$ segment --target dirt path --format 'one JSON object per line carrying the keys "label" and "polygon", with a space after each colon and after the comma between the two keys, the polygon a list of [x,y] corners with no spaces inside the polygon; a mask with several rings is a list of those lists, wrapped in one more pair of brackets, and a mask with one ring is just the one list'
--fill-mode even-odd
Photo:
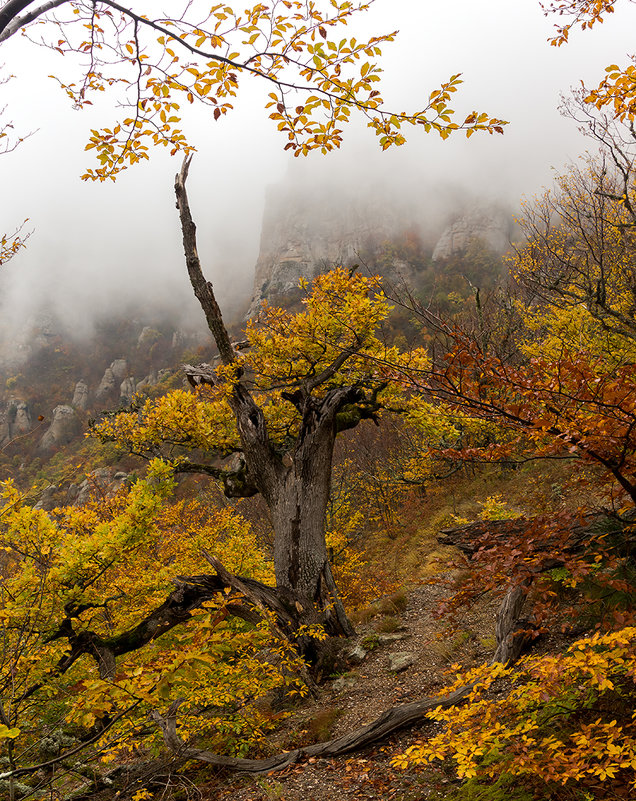
{"label": "dirt path", "polygon": [[[363,660],[341,676],[324,684],[316,701],[293,714],[271,744],[274,751],[297,746],[316,723],[324,722],[323,740],[343,734],[371,721],[389,707],[434,695],[445,684],[450,665],[458,662],[464,667],[489,660],[494,649],[494,620],[497,602],[483,603],[464,617],[457,633],[438,638],[442,625],[432,617],[432,611],[444,594],[443,587],[423,585],[410,593],[405,611],[397,616],[398,630],[388,635],[376,631],[382,620],[381,616],[365,626],[358,626],[359,634],[355,642],[374,645]],[[350,799],[389,799],[393,801],[417,801],[428,798],[436,787],[447,787],[454,779],[438,771],[421,772],[396,770],[390,764],[393,755],[405,749],[417,739],[417,730],[403,732],[361,753],[333,759],[316,759],[261,778],[233,776],[217,777],[201,788],[203,801],[331,801]],[[390,658],[403,653],[414,663],[399,672],[390,670]]]}

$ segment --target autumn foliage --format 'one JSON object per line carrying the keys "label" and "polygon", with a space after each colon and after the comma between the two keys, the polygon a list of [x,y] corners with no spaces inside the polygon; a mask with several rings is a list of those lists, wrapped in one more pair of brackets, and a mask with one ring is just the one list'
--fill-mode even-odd
{"label": "autumn foliage", "polygon": [[[626,628],[616,632],[577,640],[563,653],[556,656],[531,656],[523,658],[513,669],[499,663],[460,673],[449,691],[468,684],[473,688],[461,710],[435,710],[428,716],[444,726],[443,731],[410,748],[394,762],[400,766],[452,759],[461,778],[497,779],[502,773],[517,778],[543,795],[574,785],[603,797],[604,782],[612,781],[612,792],[624,792],[626,798],[636,786],[636,729],[632,715],[636,664],[636,629]],[[501,698],[491,693],[494,683],[503,679],[510,687]]]}

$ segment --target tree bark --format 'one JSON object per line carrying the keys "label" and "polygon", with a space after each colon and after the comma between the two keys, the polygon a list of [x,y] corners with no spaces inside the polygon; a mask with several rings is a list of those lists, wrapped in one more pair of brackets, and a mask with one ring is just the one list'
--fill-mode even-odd
{"label": "tree bark", "polygon": [[492,662],[500,662],[506,665],[512,664],[517,661],[525,647],[532,640],[521,619],[521,613],[525,604],[531,580],[528,580],[510,587],[501,603],[497,616],[495,631],[496,635],[497,646]]}
{"label": "tree bark", "polygon": [[0,10],[0,44],[11,37],[28,24],[52,9],[70,2],[70,0],[49,0],[41,5],[25,13],[20,18],[17,14],[26,9],[28,5],[33,5],[34,0],[9,0]]}
{"label": "tree bark", "polygon": [[[283,455],[270,440],[264,415],[242,380],[237,368],[228,401],[236,419],[246,468],[241,489],[261,493],[271,512],[274,531],[274,559],[277,588],[294,593],[305,615],[315,603],[322,612],[322,620],[330,634],[349,636],[355,633],[338,595],[329,563],[325,539],[325,521],[330,489],[333,451],[338,428],[337,415],[346,406],[362,401],[364,408],[356,421],[370,415],[375,398],[367,402],[358,387],[347,386],[329,390],[321,400],[311,395],[312,391],[332,377],[356,350],[357,344],[349,351],[343,352],[317,376],[302,382],[296,392],[284,394],[302,414],[300,430],[294,447],[285,454],[291,461],[291,467],[283,463]],[[228,365],[236,362],[236,352],[231,342],[211,284],[204,279],[196,244],[196,227],[191,216],[185,184],[191,159],[186,158],[175,180],[175,190],[180,217],[187,268],[194,292],[200,303],[224,364]],[[214,383],[214,377],[208,373],[197,375],[200,381]],[[232,491],[233,485],[225,482],[226,491]],[[189,368],[188,376],[193,377],[194,368]]]}

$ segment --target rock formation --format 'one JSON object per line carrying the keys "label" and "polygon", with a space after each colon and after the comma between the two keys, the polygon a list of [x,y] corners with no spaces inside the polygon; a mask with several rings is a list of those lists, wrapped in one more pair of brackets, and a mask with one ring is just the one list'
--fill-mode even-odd
{"label": "rock formation", "polygon": [[295,302],[300,295],[298,284],[301,277],[310,280],[337,265],[350,266],[359,262],[361,269],[377,272],[392,283],[406,283],[417,289],[419,267],[403,254],[409,250],[403,247],[408,238],[418,243],[420,257],[427,258],[433,252],[433,260],[443,260],[465,249],[476,238],[499,255],[509,248],[512,231],[511,214],[493,205],[461,202],[466,211],[459,216],[434,210],[436,202],[420,198],[410,202],[405,198],[387,197],[386,193],[358,193],[347,198],[326,188],[296,189],[282,184],[269,192],[264,217],[252,299],[248,316],[256,316],[263,300],[283,304]]}
{"label": "rock formation", "polygon": [[73,396],[71,403],[73,407],[82,411],[86,411],[88,407],[89,397],[89,389],[88,384],[83,380],[81,380],[76,383]]}
{"label": "rock formation", "polygon": [[158,331],[150,326],[144,326],[140,334],[139,335],[137,345],[140,350],[148,350],[158,341],[162,338],[162,334]]}
{"label": "rock formation", "polygon": [[122,381],[126,375],[128,368],[127,361],[122,358],[113,361],[110,366],[110,369],[116,381]]}
{"label": "rock formation", "polygon": [[10,441],[31,431],[33,426],[32,415],[29,406],[24,400],[16,399],[11,399],[7,404],[4,416],[4,422],[2,428],[2,441],[6,442]]}
{"label": "rock formation", "polygon": [[131,402],[136,391],[136,383],[134,377],[127,377],[122,382],[120,386],[120,403],[123,405],[129,405]]}
{"label": "rock formation", "polygon": [[[374,259],[380,245],[412,223],[412,217],[405,208],[384,198],[354,195],[348,198],[328,187],[296,189],[284,185],[270,189],[263,221],[259,256],[256,266],[253,296],[248,316],[254,316],[265,299],[284,303],[286,298],[295,300],[298,294],[298,285],[301,278],[312,280],[318,275],[340,265],[347,267]],[[405,271],[411,272],[408,264],[394,260],[383,265],[383,274],[392,278]]]}
{"label": "rock formation", "polygon": [[47,451],[69,443],[80,433],[81,427],[81,423],[74,409],[68,405],[59,405],[54,408],[51,424],[40,441],[39,448],[42,451]]}
{"label": "rock formation", "polygon": [[67,492],[66,503],[81,506],[86,504],[91,498],[96,496],[105,497],[110,497],[116,493],[123,485],[129,477],[127,473],[119,471],[117,472],[112,468],[98,468],[90,473],[86,479],[79,484],[72,483],[68,488]]}
{"label": "rock formation", "polygon": [[433,252],[433,261],[439,261],[447,259],[454,255],[465,251],[473,241],[478,240],[491,250],[498,254],[502,254],[510,248],[513,227],[511,215],[494,206],[479,206],[475,205],[447,226],[440,237]]}
{"label": "rock formation", "polygon": [[114,375],[110,367],[107,367],[95,393],[96,400],[101,401],[110,397],[113,393],[117,383]]}

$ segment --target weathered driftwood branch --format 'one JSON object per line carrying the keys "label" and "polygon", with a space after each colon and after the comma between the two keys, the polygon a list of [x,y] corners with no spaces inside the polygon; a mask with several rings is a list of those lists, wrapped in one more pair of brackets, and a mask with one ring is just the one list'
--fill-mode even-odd
{"label": "weathered driftwood branch", "polygon": [[[229,757],[191,746],[184,742],[177,733],[177,713],[182,700],[174,702],[164,717],[155,709],[150,715],[151,719],[159,725],[166,745],[176,757],[188,760],[195,759],[220,767],[255,774],[262,774],[283,769],[292,764],[311,757],[334,757],[360,750],[387,737],[394,732],[424,722],[428,712],[438,707],[446,708],[454,706],[467,698],[474,687],[472,683],[462,686],[446,696],[439,696],[390,708],[370,723],[340,737],[262,759],[250,759]],[[498,645],[492,661],[511,665],[519,658],[523,644],[516,635],[519,623],[519,618],[526,596],[526,587],[516,586],[509,590],[503,601],[497,617],[496,632]]]}
{"label": "weathered driftwood branch", "polygon": [[224,364],[230,364],[235,361],[235,352],[224,324],[221,312],[215,296],[212,284],[205,279],[198,254],[196,238],[196,226],[192,218],[185,186],[192,157],[188,155],[184,160],[180,171],[175,178],[175,191],[182,231],[184,249],[188,274],[195,294],[204,312],[208,326],[215,340],[222,360]]}
{"label": "weathered driftwood branch", "polygon": [[180,757],[199,760],[216,766],[254,774],[261,774],[280,770],[303,759],[311,757],[333,757],[359,750],[385,738],[397,730],[422,722],[429,711],[437,707],[447,708],[456,704],[468,696],[474,685],[470,684],[460,688],[448,695],[397,706],[386,711],[370,723],[352,732],[326,742],[319,743],[262,759],[250,759],[229,757],[190,746],[183,742],[176,731],[178,706],[183,702],[178,701],[172,704],[165,716],[161,716],[156,710],[151,713],[151,718],[160,726],[166,746],[174,753]]}

